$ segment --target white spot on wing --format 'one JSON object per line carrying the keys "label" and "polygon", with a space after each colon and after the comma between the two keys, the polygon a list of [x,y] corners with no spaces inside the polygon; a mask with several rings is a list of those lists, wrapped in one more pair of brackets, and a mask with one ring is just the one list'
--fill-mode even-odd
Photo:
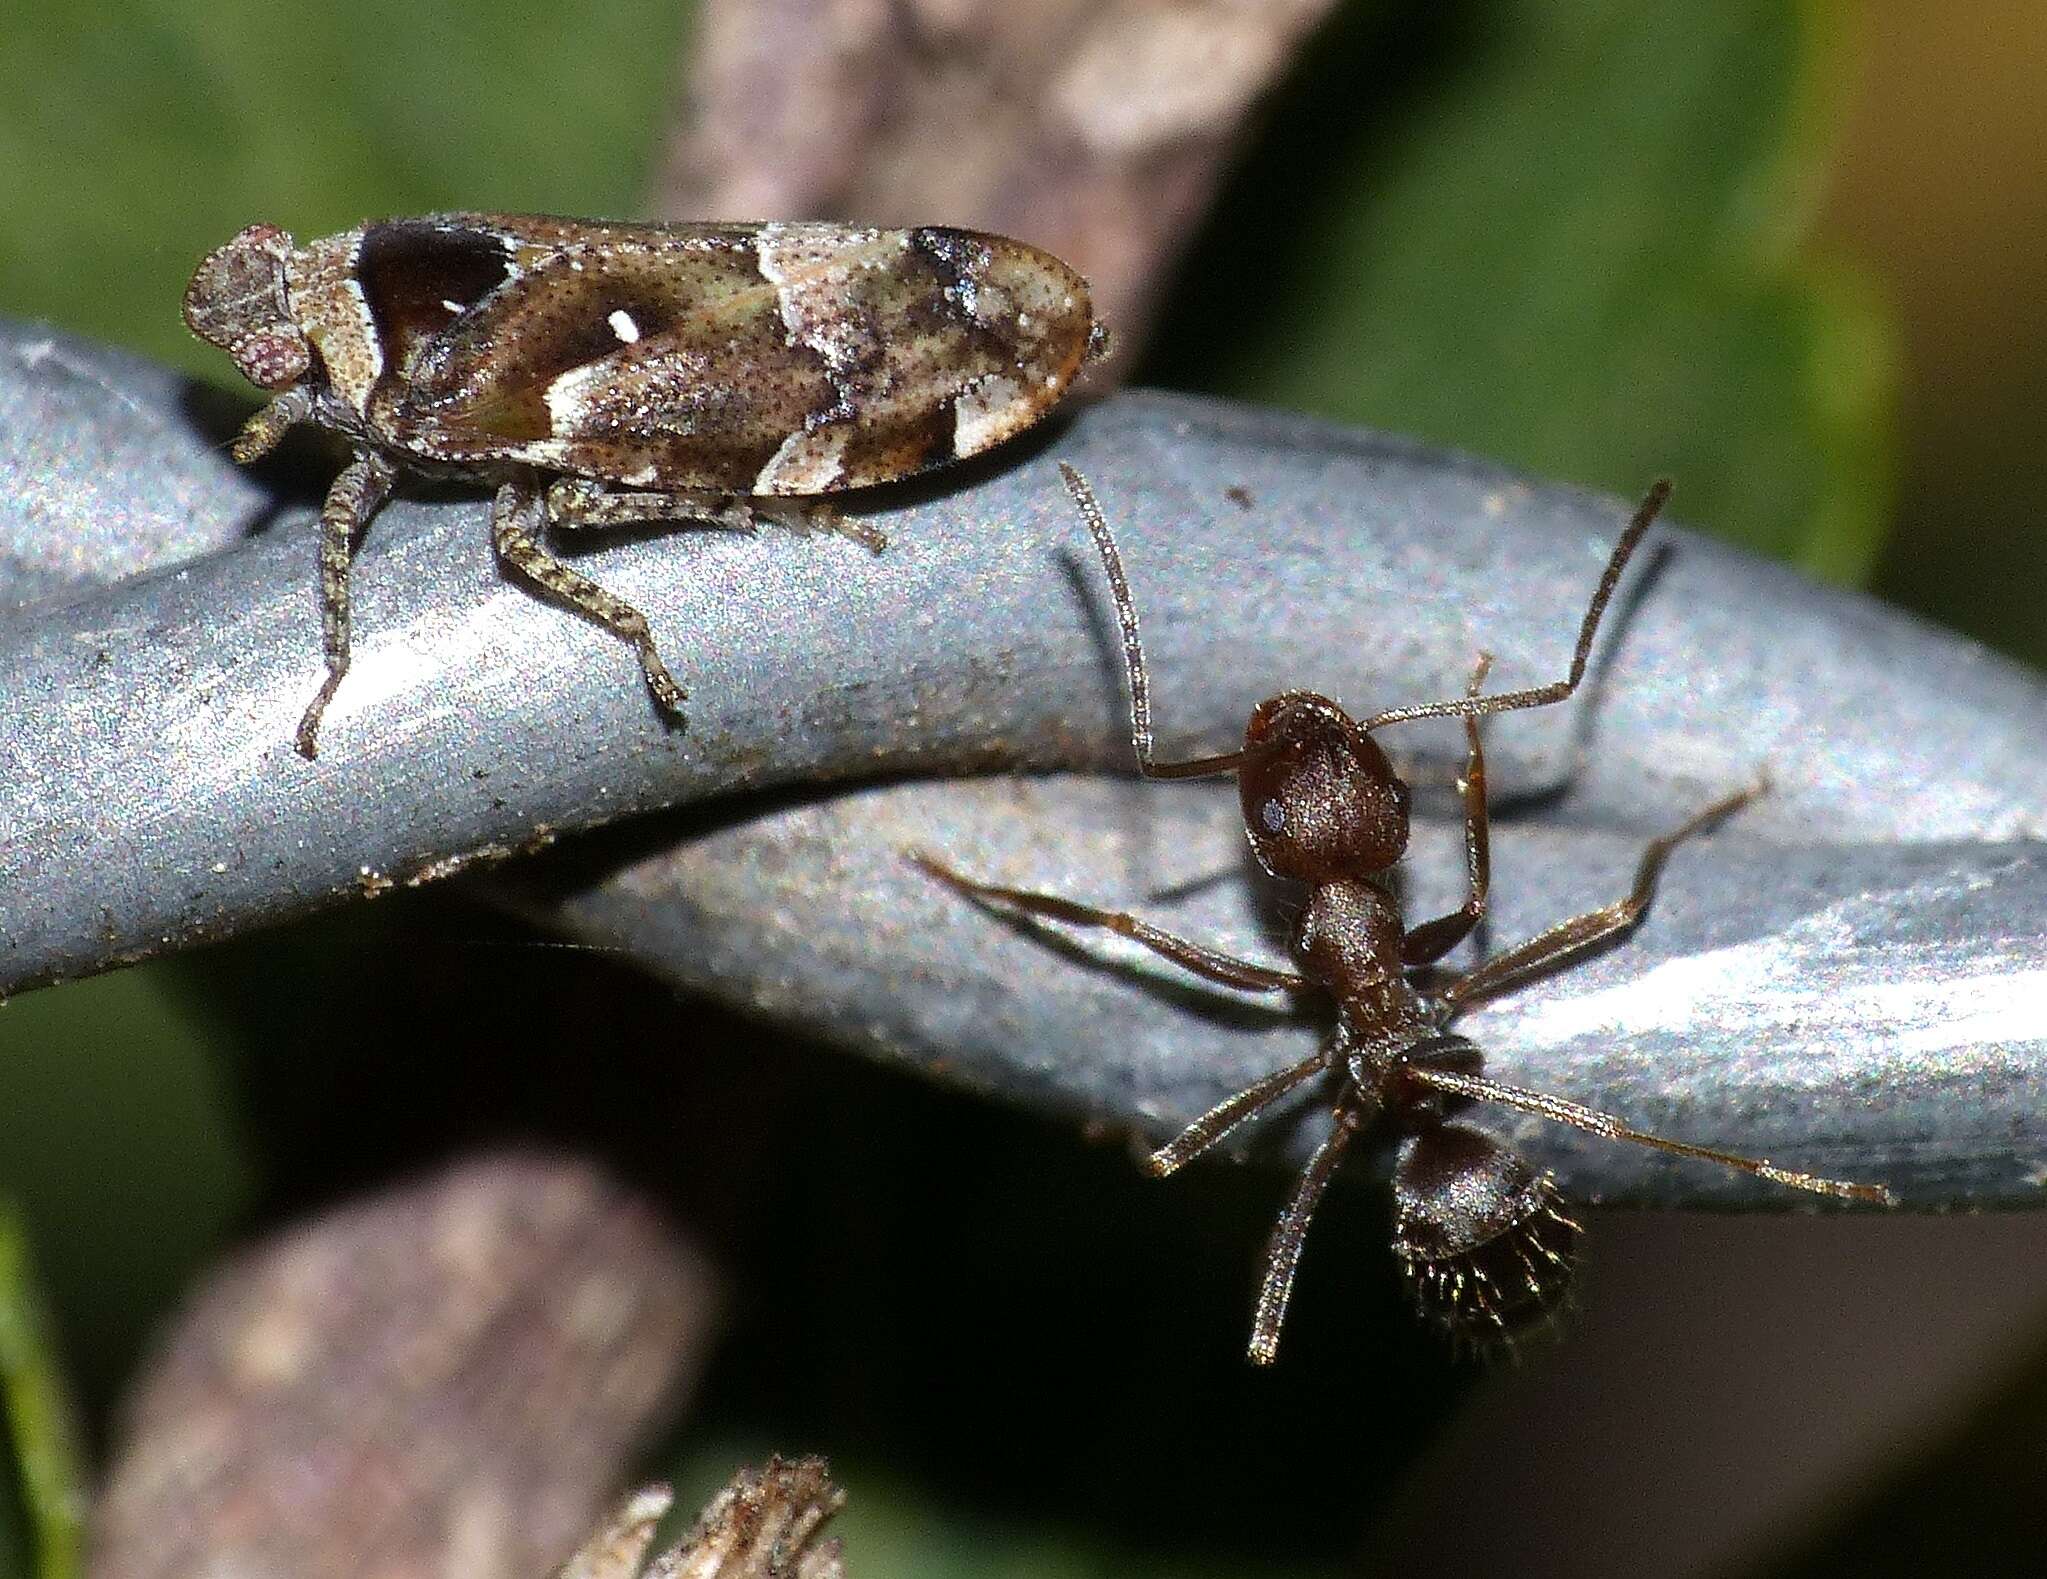
{"label": "white spot on wing", "polygon": [[1018,380],[992,373],[961,394],[956,401],[954,453],[964,458],[987,449],[1019,431],[1030,422],[1034,409],[1022,399],[1023,387]]}
{"label": "white spot on wing", "polygon": [[626,310],[622,308],[609,313],[607,321],[611,329],[620,341],[627,344],[636,343],[641,337],[641,332],[636,322]]}
{"label": "white spot on wing", "polygon": [[849,427],[835,423],[815,429],[792,432],[758,474],[753,488],[756,493],[778,495],[803,495],[827,492],[843,473],[843,457],[850,435]]}
{"label": "white spot on wing", "polygon": [[554,379],[545,390],[544,399],[549,411],[551,432],[557,435],[571,435],[583,430],[589,407],[589,397],[593,386],[601,384],[609,372],[600,361],[573,368]]}

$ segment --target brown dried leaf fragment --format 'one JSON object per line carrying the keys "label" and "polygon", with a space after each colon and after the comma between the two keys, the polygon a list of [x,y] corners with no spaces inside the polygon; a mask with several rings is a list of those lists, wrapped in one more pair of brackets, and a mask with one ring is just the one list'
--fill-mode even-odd
{"label": "brown dried leaf fragment", "polygon": [[818,1456],[783,1460],[778,1455],[757,1471],[743,1468],[707,1506],[687,1539],[659,1555],[647,1570],[647,1579],[845,1579],[839,1540],[814,1541],[823,1525],[844,1505],[845,1493],[830,1480],[827,1462]]}
{"label": "brown dried leaf fragment", "polygon": [[674,1503],[671,1488],[657,1483],[630,1494],[578,1550],[560,1568],[555,1579],[632,1579],[638,1574],[658,1524]]}
{"label": "brown dried leaf fragment", "polygon": [[1250,113],[1332,5],[1331,0],[706,0],[696,21],[687,106],[651,203],[656,214],[679,219],[770,214],[886,225],[943,222],[1011,234],[1067,258],[1091,280],[1099,318],[1115,325],[1122,367],[1145,333],[1161,284],[1206,208]]}
{"label": "brown dried leaf fragment", "polygon": [[94,1579],[186,1579],[195,1574],[261,1574],[266,1579],[523,1579],[548,1571],[597,1518],[625,1456],[701,1367],[717,1305],[708,1267],[638,1199],[583,1162],[500,1154],[338,1208],[259,1243],[218,1273],[182,1313],[136,1391],[94,1522]]}
{"label": "brown dried leaf fragment", "polygon": [[[776,1456],[758,1470],[742,1468],[710,1502],[687,1537],[662,1551],[645,1570],[646,1579],[845,1579],[838,1539],[812,1544],[821,1527],[844,1505],[844,1492],[830,1481],[827,1463],[817,1456],[786,1460]],[[657,1524],[673,1503],[671,1489],[657,1483],[629,1495],[557,1573],[556,1579],[632,1579],[639,1573]]]}

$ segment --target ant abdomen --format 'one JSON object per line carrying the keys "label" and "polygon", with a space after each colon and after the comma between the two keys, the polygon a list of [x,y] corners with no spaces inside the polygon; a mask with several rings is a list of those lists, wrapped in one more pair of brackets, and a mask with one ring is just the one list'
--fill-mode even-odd
{"label": "ant abdomen", "polygon": [[1478,1345],[1509,1338],[1542,1324],[1562,1301],[1571,1280],[1580,1225],[1564,1213],[1553,1180],[1493,1137],[1461,1124],[1437,1124],[1405,1138],[1394,1170],[1394,1249],[1420,1314],[1454,1338]]}

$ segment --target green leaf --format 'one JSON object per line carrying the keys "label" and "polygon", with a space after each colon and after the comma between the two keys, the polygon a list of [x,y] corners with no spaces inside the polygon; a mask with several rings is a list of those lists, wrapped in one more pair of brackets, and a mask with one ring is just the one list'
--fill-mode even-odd
{"label": "green leaf", "polygon": [[488,0],[452,0],[426,7],[395,0],[357,0],[346,6],[289,6],[254,0],[149,0],[111,12],[86,0],[54,0],[11,13],[0,58],[0,213],[0,300],[11,313],[48,317],[224,379],[225,368],[186,334],[177,306],[196,260],[248,222],[267,219],[307,236],[344,228],[372,215],[488,207],[596,214],[631,213],[657,151],[652,136],[673,96],[689,4],[668,0],[509,10]]}
{"label": "green leaf", "polygon": [[87,1506],[86,1477],[73,1413],[56,1354],[52,1330],[34,1279],[25,1226],[11,1204],[0,1199],[0,1400],[13,1444],[21,1495],[33,1536],[35,1563],[32,1571],[42,1579],[72,1579],[81,1573],[84,1523]]}
{"label": "green leaf", "polygon": [[145,1330],[162,1316],[204,1257],[217,1250],[251,1194],[253,1167],[245,1150],[236,1101],[226,1086],[220,1018],[192,1002],[178,961],[164,961],[25,995],[0,1006],[0,1193],[17,1203],[38,1247],[44,1284],[61,1329],[80,1393],[89,1408],[99,1408],[129,1371]]}
{"label": "green leaf", "polygon": [[1318,43],[1275,124],[1193,253],[1189,297],[1163,326],[1157,373],[1199,387],[1408,432],[1633,497],[1659,472],[1676,477],[1682,517],[1842,580],[1865,577],[1879,548],[1889,502],[1893,358],[1887,322],[1850,278],[1801,263],[1795,254],[1832,125],[1839,46],[1833,6],[1782,0],[1503,0],[1352,11]]}

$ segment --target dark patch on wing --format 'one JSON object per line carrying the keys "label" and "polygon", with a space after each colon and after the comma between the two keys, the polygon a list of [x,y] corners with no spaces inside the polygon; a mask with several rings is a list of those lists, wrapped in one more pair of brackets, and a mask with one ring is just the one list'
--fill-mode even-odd
{"label": "dark patch on wing", "polygon": [[512,271],[509,243],[501,235],[473,228],[452,228],[426,220],[400,220],[367,226],[359,247],[355,271],[384,352],[385,379],[407,377],[430,341],[507,281]]}
{"label": "dark patch on wing", "polygon": [[[563,375],[594,366],[590,392],[598,404],[590,426],[658,426],[681,417],[661,394],[698,386],[707,399],[720,393],[705,378],[712,364],[729,361],[730,341],[757,342],[763,304],[772,306],[750,239],[736,237],[728,247],[682,249],[670,246],[572,248],[532,270],[447,334],[420,367],[407,401],[412,416],[448,431],[466,429],[483,438],[513,443],[575,435],[556,432],[546,393]],[[603,386],[617,380],[617,399],[603,400]],[[621,335],[616,313],[629,318],[628,337]]]}
{"label": "dark patch on wing", "polygon": [[923,408],[905,408],[895,423],[856,426],[843,457],[843,471],[834,488],[858,487],[897,480],[954,460],[955,399],[949,398]]}

